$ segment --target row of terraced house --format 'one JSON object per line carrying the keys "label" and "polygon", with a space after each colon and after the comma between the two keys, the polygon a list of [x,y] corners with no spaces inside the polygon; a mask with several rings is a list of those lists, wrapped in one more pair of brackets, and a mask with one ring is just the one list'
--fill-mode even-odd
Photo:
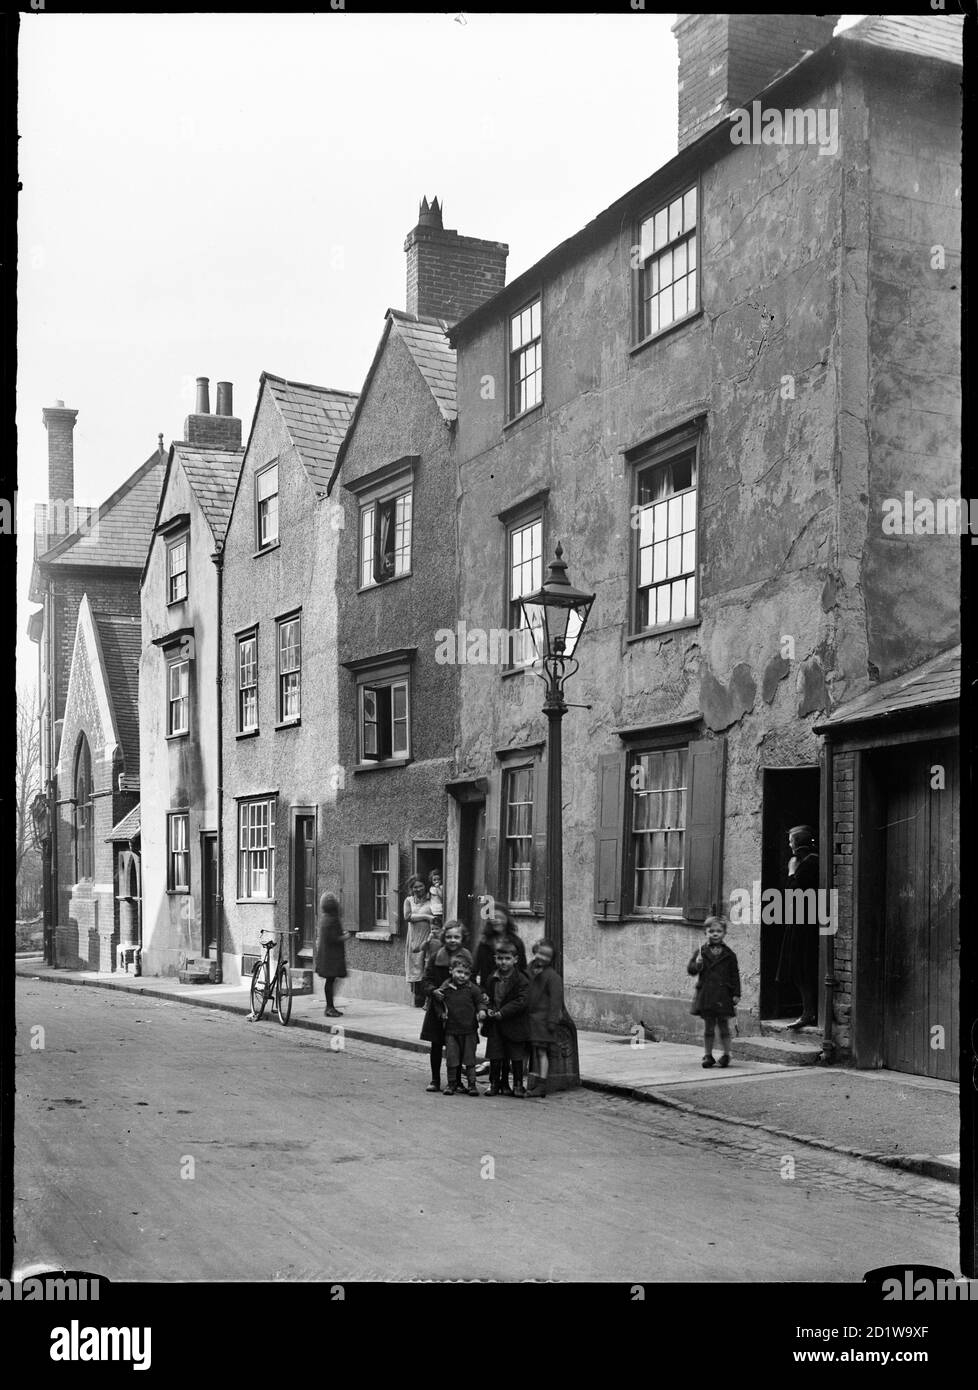
{"label": "row of terraced house", "polygon": [[[406,308],[386,310],[375,356],[359,394],[263,373],[246,439],[227,383],[202,379],[181,441],[159,448],[99,510],[98,533],[56,538],[40,515],[32,592],[46,714],[44,772],[52,809],[52,916],[60,963],[167,975],[196,966],[229,983],[248,976],[262,927],[290,928],[295,979],[310,986],[319,893],[338,891],[350,930],[348,995],[406,1003],[402,906],[410,877],[442,870],[447,912],[476,930],[480,894],[507,900],[528,942],[541,933],[546,892],[546,720],[521,628],[520,597],[540,585],[559,541],[575,584],[595,594],[564,729],[564,969],[569,1007],[580,1025],[626,1032],[639,1020],[677,1040],[692,1034],[686,964],[706,916],[783,883],[789,826],[817,827],[823,887],[837,891],[837,932],[821,939],[820,1026],[856,1065],[955,1076],[958,891],[958,536],[891,532],[881,524],[886,499],[957,492],[960,28],[950,17],[870,17],[833,38],[836,16],[679,15],[679,154],[508,284],[506,245],[448,230],[436,199],[406,237]],[[743,980],[742,1034],[795,1011],[799,1000],[775,980],[781,927],[750,916],[731,928]],[[808,140],[732,139],[731,111],[828,112],[837,146]],[[51,499],[73,495],[72,409],[47,409]]]}

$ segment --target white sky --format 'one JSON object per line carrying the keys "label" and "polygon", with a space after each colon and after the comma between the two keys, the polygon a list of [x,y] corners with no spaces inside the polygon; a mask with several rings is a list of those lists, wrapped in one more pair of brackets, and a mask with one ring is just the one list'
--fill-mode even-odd
{"label": "white sky", "polygon": [[75,432],[75,499],[98,504],[151,454],[162,430],[166,445],[182,436],[197,374],[209,376],[214,410],[217,380],[231,380],[246,439],[261,371],[350,390],[361,388],[389,306],[405,307],[404,237],[415,224],[421,195],[444,199],[446,227],[510,244],[509,280],[676,154],[677,56],[671,14],[569,15],[418,15],[62,15],[22,14],[20,70],[19,467],[18,686],[34,678],[37,650],[25,636],[32,515],[26,504],[47,494],[47,441],[40,410],[59,398],[79,411]]}

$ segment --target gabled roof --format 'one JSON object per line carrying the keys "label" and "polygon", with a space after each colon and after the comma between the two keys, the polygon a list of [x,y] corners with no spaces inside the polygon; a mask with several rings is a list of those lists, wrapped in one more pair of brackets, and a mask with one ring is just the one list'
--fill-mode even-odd
{"label": "gabled roof", "polygon": [[354,413],[357,397],[355,393],[295,382],[263,372],[260,384],[266,384],[277,405],[290,437],[316,490],[326,492],[338,451]]}
{"label": "gabled roof", "polygon": [[852,700],[845,703],[826,720],[814,727],[816,732],[945,704],[958,702],[960,695],[961,646],[959,645],[933,658],[911,671],[876,685]]}
{"label": "gabled roof", "polygon": [[106,680],[127,775],[133,777],[139,774],[138,668],[142,644],[140,619],[132,616],[92,612],[101,648]]}
{"label": "gabled roof", "polygon": [[222,451],[175,441],[172,447],[173,455],[179,459],[198,503],[210,528],[218,549],[223,546],[238,477],[244,457],[244,449]]}
{"label": "gabled roof", "polygon": [[411,315],[403,311],[388,309],[385,316],[385,325],[345,437],[338,451],[327,490],[331,492],[341,467],[350,440],[354,434],[357,422],[390,336],[393,332],[403,343],[432,394],[445,422],[451,425],[457,417],[456,376],[456,352],[448,338],[448,321],[432,317]]}
{"label": "gabled roof", "polygon": [[901,52],[962,64],[963,15],[870,15],[843,32],[841,36],[846,42],[853,39]]}
{"label": "gabled roof", "polygon": [[125,815],[112,829],[106,839],[106,843],[124,840],[132,840],[139,836],[141,827],[141,809],[138,803],[134,808]]}
{"label": "gabled roof", "polygon": [[388,313],[394,329],[405,344],[428,385],[445,420],[452,423],[457,417],[456,378],[456,354],[447,337],[449,325],[446,321],[436,318],[414,316],[402,311],[389,309]]}
{"label": "gabled roof", "polygon": [[64,567],[71,566],[142,569],[153,533],[165,468],[165,455],[158,449],[97,509],[97,517],[90,527],[74,531],[35,559],[35,565]]}

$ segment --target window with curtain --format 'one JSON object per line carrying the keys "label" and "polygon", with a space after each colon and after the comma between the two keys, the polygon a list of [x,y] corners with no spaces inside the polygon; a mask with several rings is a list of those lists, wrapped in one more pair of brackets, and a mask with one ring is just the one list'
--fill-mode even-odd
{"label": "window with curtain", "polygon": [[683,902],[684,842],[686,819],[687,772],[687,747],[632,754],[629,770],[631,814],[631,844],[633,875],[633,909],[637,914],[663,909],[680,911]]}
{"label": "window with curtain", "polygon": [[507,895],[511,905],[528,908],[531,902],[533,822],[534,768],[530,765],[506,770],[504,780],[505,856]]}

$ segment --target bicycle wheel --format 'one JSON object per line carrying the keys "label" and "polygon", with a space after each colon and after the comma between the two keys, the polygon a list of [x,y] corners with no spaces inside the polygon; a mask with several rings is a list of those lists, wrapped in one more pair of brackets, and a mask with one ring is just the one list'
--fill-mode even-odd
{"label": "bicycle wheel", "polygon": [[292,986],[290,970],[286,965],[280,965],[276,980],[276,1007],[280,1024],[284,1026],[288,1024],[291,1015],[292,1001]]}
{"label": "bicycle wheel", "polygon": [[267,981],[267,963],[259,960],[254,967],[252,975],[250,996],[252,1012],[257,1019],[262,1017],[267,1001],[270,990]]}

